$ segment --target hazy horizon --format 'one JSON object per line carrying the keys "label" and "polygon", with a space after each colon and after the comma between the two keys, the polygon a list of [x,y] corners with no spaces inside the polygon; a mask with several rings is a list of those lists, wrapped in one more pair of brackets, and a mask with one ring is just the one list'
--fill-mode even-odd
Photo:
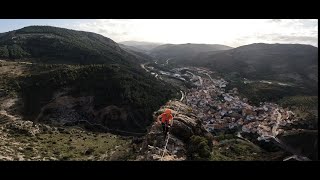
{"label": "hazy horizon", "polygon": [[99,20],[91,19],[0,19],[0,33],[6,32],[22,28],[26,26],[35,25],[46,25],[78,30],[87,31],[97,33],[112,39],[117,42],[130,41],[135,41],[168,44],[184,44],[188,43],[199,44],[220,44],[235,47],[254,43],[283,44],[307,44],[318,47],[318,20],[316,19],[251,19],[97,19]]}

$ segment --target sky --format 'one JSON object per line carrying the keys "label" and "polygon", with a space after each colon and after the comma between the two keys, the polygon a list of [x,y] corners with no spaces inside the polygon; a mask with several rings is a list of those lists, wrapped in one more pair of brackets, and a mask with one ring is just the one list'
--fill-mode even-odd
{"label": "sky", "polygon": [[128,41],[140,41],[164,43],[179,44],[188,43],[221,44],[236,47],[253,43],[271,43],[302,44],[309,44],[318,47],[318,19],[0,19],[0,33],[10,31],[31,25],[47,25],[85,31],[94,32],[108,37],[117,42]]}

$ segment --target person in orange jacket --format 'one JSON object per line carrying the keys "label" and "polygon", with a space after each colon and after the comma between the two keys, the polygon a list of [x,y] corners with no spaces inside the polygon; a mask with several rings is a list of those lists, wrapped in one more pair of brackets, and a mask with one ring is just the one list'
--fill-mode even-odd
{"label": "person in orange jacket", "polygon": [[164,135],[166,136],[170,127],[170,119],[171,121],[171,125],[172,123],[173,117],[170,109],[166,109],[162,114],[158,116],[157,121],[160,121],[160,117],[161,118],[161,122]]}

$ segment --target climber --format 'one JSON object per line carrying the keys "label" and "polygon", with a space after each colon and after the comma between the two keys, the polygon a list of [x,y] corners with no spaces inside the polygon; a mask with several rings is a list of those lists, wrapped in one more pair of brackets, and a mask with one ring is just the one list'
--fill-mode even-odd
{"label": "climber", "polygon": [[[170,109],[166,109],[165,112],[158,116],[157,121],[160,121],[160,117],[161,118],[161,122],[164,135],[166,136],[170,127],[172,124],[173,117],[171,113],[171,110]],[[171,124],[170,122],[171,119]]]}

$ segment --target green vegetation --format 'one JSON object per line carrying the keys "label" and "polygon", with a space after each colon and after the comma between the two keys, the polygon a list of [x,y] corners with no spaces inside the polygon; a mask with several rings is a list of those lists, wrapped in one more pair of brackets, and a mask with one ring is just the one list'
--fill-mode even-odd
{"label": "green vegetation", "polygon": [[236,138],[234,134],[220,134],[222,135],[216,136],[214,138],[215,140],[220,141],[230,139]]}
{"label": "green vegetation", "polygon": [[308,130],[309,129],[318,129],[318,96],[290,96],[282,98],[279,102],[281,106],[290,108],[296,115],[297,116],[302,119],[309,124]]}
{"label": "green vegetation", "polygon": [[211,150],[209,142],[206,138],[199,136],[193,135],[190,139],[188,146],[188,155],[191,160],[209,160],[211,155],[210,154]]}
{"label": "green vegetation", "polygon": [[318,96],[289,96],[282,98],[279,102],[280,104],[285,107],[289,107],[296,106],[302,109],[302,110],[313,109],[318,109]]}
{"label": "green vegetation", "polygon": [[0,58],[11,59],[17,61],[30,61],[34,64],[28,64],[20,62],[15,76],[9,72],[17,67],[13,66],[2,68],[7,71],[0,78],[0,87],[7,93],[14,93],[21,97],[23,102],[23,110],[22,114],[27,118],[33,120],[39,113],[41,108],[52,100],[53,94],[59,91],[65,91],[67,87],[67,95],[75,97],[90,96],[94,96],[94,109],[97,110],[113,104],[126,110],[128,117],[126,122],[136,124],[131,130],[145,132],[146,128],[152,122],[152,113],[171,98],[180,96],[177,88],[167,83],[161,82],[151,75],[145,72],[138,64],[148,61],[148,56],[144,56],[127,51],[121,49],[115,42],[108,38],[94,33],[85,32],[47,26],[30,26],[18,30],[5,33],[0,37]]}
{"label": "green vegetation", "polygon": [[98,34],[87,32],[71,30],[61,28],[46,26],[30,26],[21,29],[5,33],[0,38],[0,58],[13,59],[28,59],[37,62],[64,63],[86,64],[99,63],[118,63],[125,64],[144,61],[121,49],[115,42],[108,38]]}
{"label": "green vegetation", "polygon": [[131,139],[124,139],[118,136],[106,133],[101,133],[97,134],[86,132],[84,133],[74,129],[70,129],[62,133],[60,132],[45,133],[37,134],[37,136],[29,137],[17,134],[14,137],[17,142],[25,143],[28,142],[28,145],[22,151],[23,155],[27,158],[36,157],[36,156],[56,158],[58,160],[123,160],[127,160],[134,159],[134,154],[131,147]]}
{"label": "green vegetation", "polygon": [[[226,79],[229,83],[226,89],[226,90],[230,90],[234,88],[237,88],[241,96],[248,98],[250,102],[256,105],[257,105],[261,102],[270,102],[285,103],[284,101],[291,101],[293,104],[293,101],[285,98],[291,97],[298,96],[298,97],[303,96],[308,96],[315,97],[315,95],[317,95],[316,87],[310,88],[305,87],[297,85],[291,86],[282,86],[275,83],[271,84],[269,84],[258,82],[253,82],[246,84],[244,83],[242,78],[228,75],[230,76],[225,77]],[[283,100],[282,100],[284,97],[285,99]],[[297,102],[299,101],[294,101]]]}
{"label": "green vegetation", "polygon": [[0,53],[1,57],[5,58],[9,58],[9,51],[7,47],[8,46],[2,46],[4,47],[0,47]]}
{"label": "green vegetation", "polygon": [[94,96],[94,108],[99,109],[110,105],[114,105],[125,108],[129,114],[128,123],[137,122],[140,124],[140,128],[130,127],[137,131],[145,131],[146,127],[152,122],[152,113],[170,99],[179,96],[178,90],[169,84],[164,83],[160,83],[152,76],[144,73],[143,71],[133,70],[121,65],[48,65],[39,64],[35,65],[27,65],[32,70],[32,74],[28,74],[24,76],[20,76],[15,78],[10,78],[6,80],[6,89],[12,92],[16,92],[22,97],[24,106],[23,111],[23,115],[31,119],[36,117],[40,111],[40,109],[52,99],[54,93],[65,88],[71,88],[66,94],[74,97],[87,96]]}
{"label": "green vegetation", "polygon": [[258,146],[251,142],[245,141],[236,137],[234,134],[223,134],[221,135],[213,137],[216,142],[212,149],[210,160],[215,161],[251,161],[278,160],[282,160],[284,156],[284,152],[280,151],[270,152],[266,151]]}
{"label": "green vegetation", "polygon": [[219,145],[214,145],[211,155],[211,160],[216,161],[236,161],[240,160],[245,161],[260,160],[264,160],[266,154],[257,146],[251,143],[242,140],[236,139],[230,139],[222,141]]}

